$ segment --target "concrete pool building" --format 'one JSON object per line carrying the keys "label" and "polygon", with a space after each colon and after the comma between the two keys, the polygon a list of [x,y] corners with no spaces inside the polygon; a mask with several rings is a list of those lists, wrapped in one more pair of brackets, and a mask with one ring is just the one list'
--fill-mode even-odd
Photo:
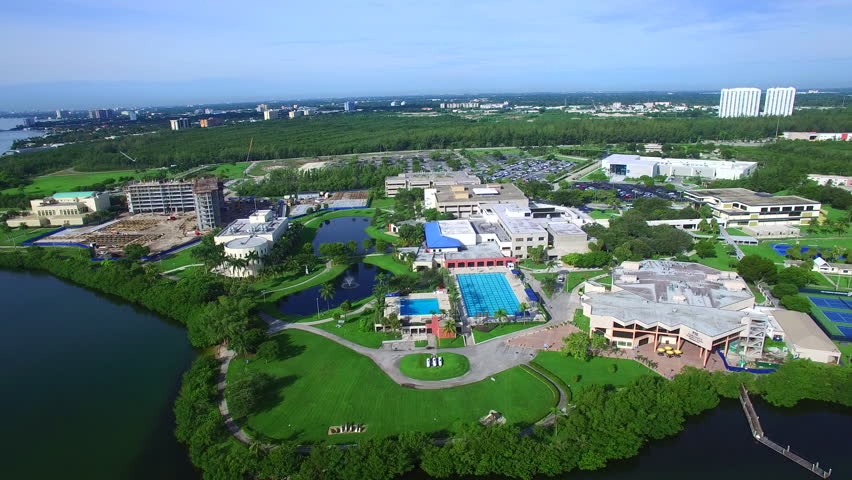
{"label": "concrete pool building", "polygon": [[585,292],[581,299],[583,313],[590,318],[590,334],[600,333],[620,348],[639,348],[645,346],[654,351],[662,345],[671,345],[682,351],[687,343],[697,347],[697,354],[705,367],[712,351],[716,349],[727,351],[731,343],[735,341],[745,357],[757,357],[762,353],[764,340],[770,320],[767,315],[754,310],[754,296],[743,279],[733,272],[721,271],[699,264],[693,263],[648,260],[639,262],[625,262],[613,270],[611,292],[601,285],[587,282]]}

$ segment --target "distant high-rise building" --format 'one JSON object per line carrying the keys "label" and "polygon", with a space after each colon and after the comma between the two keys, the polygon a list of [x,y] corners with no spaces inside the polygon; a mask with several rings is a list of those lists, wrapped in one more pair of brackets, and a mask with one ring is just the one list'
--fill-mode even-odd
{"label": "distant high-rise building", "polygon": [[263,119],[266,120],[272,120],[279,119],[281,115],[284,111],[279,109],[275,109],[277,110],[267,110],[263,111]]}
{"label": "distant high-rise building", "polygon": [[70,112],[67,110],[63,110],[59,109],[57,110],[56,111],[56,118],[59,119],[67,118],[70,116]]}
{"label": "distant high-rise building", "polygon": [[172,130],[177,130],[186,129],[190,128],[190,123],[189,119],[185,118],[180,118],[178,119],[174,119],[170,120],[170,126]]}
{"label": "distant high-rise building", "polygon": [[757,88],[731,88],[729,89],[722,89],[721,94],[719,110],[719,118],[740,117],[753,117],[759,115],[761,90]]}
{"label": "distant high-rise building", "polygon": [[208,115],[212,115],[214,112],[215,111],[211,108],[205,108],[204,110],[204,114]]}
{"label": "distant high-rise building", "polygon": [[199,121],[201,129],[202,128],[207,128],[221,125],[222,124],[221,120],[218,119],[214,117],[210,117],[206,119],[202,119]]}
{"label": "distant high-rise building", "polygon": [[763,115],[768,116],[788,116],[792,115],[794,106],[796,91],[795,87],[788,87],[786,88],[780,87],[778,88],[771,88],[767,89],[764,104]]}
{"label": "distant high-rise building", "polygon": [[289,112],[289,118],[296,118],[304,115],[304,111],[300,110],[293,110]]}
{"label": "distant high-rise building", "polygon": [[258,106],[257,104],[256,111],[258,112],[262,112],[266,111],[270,109],[268,105],[266,104],[259,104]]}
{"label": "distant high-rise building", "polygon": [[128,115],[130,121],[137,121],[138,119],[138,115],[136,111],[130,110],[127,115]]}
{"label": "distant high-rise building", "polygon": [[37,120],[33,117],[26,117],[28,118],[23,118],[22,121],[23,121],[22,126],[27,127],[33,126]]}
{"label": "distant high-rise building", "polygon": [[355,110],[355,106],[354,102],[350,101],[346,101],[345,103],[344,101],[344,111],[350,112]]}
{"label": "distant high-rise building", "polygon": [[89,118],[100,120],[109,120],[113,118],[114,114],[113,110],[109,109],[97,109],[89,112]]}

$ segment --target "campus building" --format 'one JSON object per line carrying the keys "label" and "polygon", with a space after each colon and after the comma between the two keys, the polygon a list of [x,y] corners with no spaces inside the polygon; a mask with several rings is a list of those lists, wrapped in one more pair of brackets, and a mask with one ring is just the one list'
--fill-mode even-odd
{"label": "campus building", "polygon": [[761,90],[757,88],[726,88],[721,91],[719,114],[719,118],[740,117],[755,117],[759,115],[760,105]]}
{"label": "campus building", "polygon": [[772,310],[770,313],[779,328],[773,329],[773,337],[783,341],[794,358],[803,358],[822,363],[838,364],[842,355],[837,347],[806,313],[784,310]]}
{"label": "campus building", "polygon": [[550,216],[542,218],[536,218],[529,206],[520,207],[514,204],[483,204],[480,208],[481,214],[475,220],[482,218],[485,222],[500,228],[486,228],[483,221],[476,221],[475,225],[482,231],[480,238],[483,242],[495,242],[505,254],[518,258],[527,258],[529,248],[542,247],[549,257],[558,257],[571,253],[588,253],[588,236],[580,227],[567,221],[560,216]]}
{"label": "campus building", "polygon": [[31,210],[20,216],[9,218],[6,223],[11,227],[17,227],[24,225],[30,227],[80,225],[84,225],[86,215],[100,211],[108,210],[110,206],[109,194],[92,191],[83,191],[81,192],[59,192],[44,198],[30,201]]}
{"label": "campus building", "polygon": [[763,111],[763,116],[788,116],[792,115],[794,107],[796,91],[794,87],[779,87],[775,88],[768,88],[766,92]]}
{"label": "campus building", "polygon": [[[289,226],[287,218],[276,216],[273,210],[258,210],[246,218],[234,220],[214,236],[214,243],[224,245],[224,253],[227,258],[224,264],[219,267],[219,273],[232,277],[246,277],[256,275],[262,266],[262,258],[270,252],[273,246],[284,234]],[[234,263],[235,259],[243,263]]]}
{"label": "campus building", "polygon": [[503,184],[490,184],[481,186],[471,185],[463,185],[439,186],[435,188],[424,189],[424,208],[433,208],[442,213],[451,213],[458,217],[467,217],[480,213],[482,205],[495,204],[513,204],[521,208],[528,207],[529,201],[522,191],[512,184],[507,183]]}
{"label": "campus building", "polygon": [[770,320],[767,315],[754,310],[754,296],[745,282],[734,272],[721,271],[699,264],[693,263],[647,260],[640,262],[625,262],[613,270],[611,292],[599,284],[587,283],[585,293],[581,299],[584,314],[590,318],[590,334],[600,333],[620,348],[638,348],[647,345],[655,351],[662,345],[669,345],[681,351],[687,342],[695,347],[702,363],[706,366],[711,352],[717,348],[726,351],[734,341],[744,356],[753,358],[760,355]]}
{"label": "campus building", "polygon": [[814,181],[821,186],[830,185],[848,189],[852,189],[852,177],[848,176],[832,175],[809,174],[807,178]]}
{"label": "campus building", "polygon": [[214,178],[202,178],[191,181],[167,181],[139,182],[126,185],[124,191],[127,201],[128,208],[131,213],[159,213],[166,214],[196,210],[199,230],[208,230],[221,225],[221,210],[224,204],[223,184]]}
{"label": "campus building", "polygon": [[807,132],[783,132],[783,138],[790,140],[826,141],[852,141],[852,133],[829,133]]}
{"label": "campus building", "polygon": [[723,188],[719,189],[703,189],[684,192],[685,198],[694,202],[696,206],[707,205],[712,209],[713,216],[717,218],[720,224],[725,224],[729,227],[793,225],[807,225],[813,220],[819,217],[821,204],[815,201],[796,196],[776,196],[766,193],[758,193],[742,188]]}
{"label": "campus building", "polygon": [[660,158],[626,154],[613,154],[602,160],[602,167],[607,174],[636,178],[643,176],[653,177],[657,176],[698,177],[710,180],[726,179],[733,180],[749,177],[757,168],[757,162],[714,160]]}
{"label": "campus building", "polygon": [[465,172],[457,171],[452,172],[431,172],[409,173],[402,173],[396,176],[390,176],[385,178],[385,192],[387,197],[395,197],[399,190],[419,188],[426,189],[442,186],[461,185],[478,185],[482,183],[479,178]]}

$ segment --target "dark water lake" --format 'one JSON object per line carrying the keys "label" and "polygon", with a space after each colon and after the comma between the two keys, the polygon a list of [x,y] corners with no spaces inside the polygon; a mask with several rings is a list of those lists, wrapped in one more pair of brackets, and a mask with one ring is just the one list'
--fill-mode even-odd
{"label": "dark water lake", "polygon": [[289,315],[316,315],[318,306],[321,313],[329,308],[333,308],[340,305],[343,301],[348,300],[355,302],[371,295],[375,277],[382,269],[370,264],[357,263],[350,266],[344,273],[333,280],[335,287],[335,296],[327,301],[320,296],[321,284],[284,297],[276,305],[279,311]]}
{"label": "dark water lake", "polygon": [[370,218],[366,217],[352,217],[340,217],[327,220],[323,222],[319,227],[313,243],[315,249],[315,253],[318,253],[320,244],[338,242],[345,243],[352,240],[357,242],[359,252],[365,252],[361,247],[361,241],[370,238],[364,229],[370,225]]}
{"label": "dark water lake", "polygon": [[175,440],[172,409],[181,375],[189,366],[195,355],[188,342],[183,328],[165,321],[156,315],[69,284],[48,275],[0,270],[0,361],[4,368],[0,381],[0,409],[4,417],[0,477],[8,479],[192,479],[200,477],[190,463],[185,449]]}

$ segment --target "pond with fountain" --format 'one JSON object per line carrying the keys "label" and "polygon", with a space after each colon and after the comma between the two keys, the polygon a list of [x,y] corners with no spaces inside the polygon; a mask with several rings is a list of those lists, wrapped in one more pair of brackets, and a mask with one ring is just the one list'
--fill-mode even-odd
{"label": "pond with fountain", "polygon": [[[286,296],[276,303],[276,307],[279,311],[288,315],[299,316],[309,316],[338,306],[345,301],[355,302],[371,295],[376,275],[382,270],[370,264],[356,263],[347,268],[343,273],[332,281],[335,287],[335,291],[333,297],[326,300],[320,294],[323,285],[317,285]],[[370,219],[366,217],[339,217],[324,221],[320,226],[312,243],[317,254],[321,244],[337,242],[344,243],[355,241],[358,245],[358,253],[369,253],[372,249],[365,251],[362,247],[362,241],[371,237],[364,231],[370,224]]]}

